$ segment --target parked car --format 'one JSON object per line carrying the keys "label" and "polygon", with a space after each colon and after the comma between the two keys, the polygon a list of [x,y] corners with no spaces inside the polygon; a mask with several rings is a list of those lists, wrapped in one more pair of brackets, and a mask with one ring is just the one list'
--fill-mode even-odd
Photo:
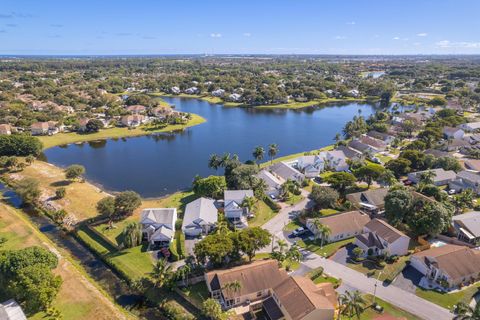
{"label": "parked car", "polygon": [[307,230],[305,228],[301,227],[300,227],[296,229],[291,233],[291,237],[298,237],[304,234]]}
{"label": "parked car", "polygon": [[452,195],[456,194],[456,190],[454,189],[450,189],[449,191],[448,189],[448,194],[451,195]]}

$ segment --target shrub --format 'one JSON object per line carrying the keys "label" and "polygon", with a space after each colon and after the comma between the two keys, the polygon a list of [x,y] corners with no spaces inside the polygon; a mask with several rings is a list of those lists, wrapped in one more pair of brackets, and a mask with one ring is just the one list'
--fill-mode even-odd
{"label": "shrub", "polygon": [[272,200],[269,196],[265,196],[263,200],[274,212],[278,212],[281,208],[279,204]]}
{"label": "shrub", "polygon": [[66,193],[66,188],[62,187],[61,187],[57,189],[56,188],[55,194],[57,199],[61,199],[65,197]]}
{"label": "shrub", "polygon": [[26,135],[0,135],[0,155],[5,156],[28,156],[30,155],[37,156],[42,152],[43,146],[41,142],[38,138]]}
{"label": "shrub", "polygon": [[169,250],[171,254],[171,261],[175,262],[180,260],[180,257],[177,251],[177,240],[175,239],[170,243],[169,248]]}

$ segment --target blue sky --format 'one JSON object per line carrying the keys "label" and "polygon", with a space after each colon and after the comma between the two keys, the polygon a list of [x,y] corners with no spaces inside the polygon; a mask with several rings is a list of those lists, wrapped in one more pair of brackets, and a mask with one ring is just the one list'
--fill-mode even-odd
{"label": "blue sky", "polygon": [[480,0],[265,0],[206,0],[200,1],[122,0],[0,0],[0,54],[194,54],[198,53],[219,54],[227,53],[300,54],[448,54],[454,53],[480,54]]}

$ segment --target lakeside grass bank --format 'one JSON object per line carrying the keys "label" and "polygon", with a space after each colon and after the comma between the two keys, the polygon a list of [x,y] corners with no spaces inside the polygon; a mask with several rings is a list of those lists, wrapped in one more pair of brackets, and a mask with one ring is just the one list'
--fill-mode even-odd
{"label": "lakeside grass bank", "polygon": [[187,124],[169,125],[163,128],[150,130],[144,126],[134,128],[118,127],[100,130],[99,132],[87,134],[79,134],[75,132],[65,133],[60,133],[50,136],[40,136],[38,137],[43,144],[44,150],[50,148],[61,145],[99,140],[118,138],[141,136],[147,135],[155,133],[169,132],[181,130],[201,124],[207,121],[206,119],[196,114],[192,114],[192,117]]}

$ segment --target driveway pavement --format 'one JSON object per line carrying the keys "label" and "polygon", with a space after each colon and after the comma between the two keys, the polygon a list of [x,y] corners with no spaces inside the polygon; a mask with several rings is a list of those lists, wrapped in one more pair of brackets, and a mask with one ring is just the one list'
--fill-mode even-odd
{"label": "driveway pavement", "polygon": [[415,293],[418,284],[423,276],[421,273],[412,267],[411,266],[407,266],[396,278],[393,282],[392,285],[393,285],[411,293]]}
{"label": "driveway pavement", "polygon": [[305,259],[302,264],[312,269],[320,267],[323,267],[325,272],[330,275],[337,278],[342,279],[342,283],[347,287],[353,288],[366,293],[373,294],[376,285],[376,296],[390,303],[423,319],[440,320],[452,319],[453,315],[448,310],[419,297],[411,293],[393,285],[385,285],[374,278],[368,278],[363,274],[330,259],[326,259],[308,251],[305,254]]}

